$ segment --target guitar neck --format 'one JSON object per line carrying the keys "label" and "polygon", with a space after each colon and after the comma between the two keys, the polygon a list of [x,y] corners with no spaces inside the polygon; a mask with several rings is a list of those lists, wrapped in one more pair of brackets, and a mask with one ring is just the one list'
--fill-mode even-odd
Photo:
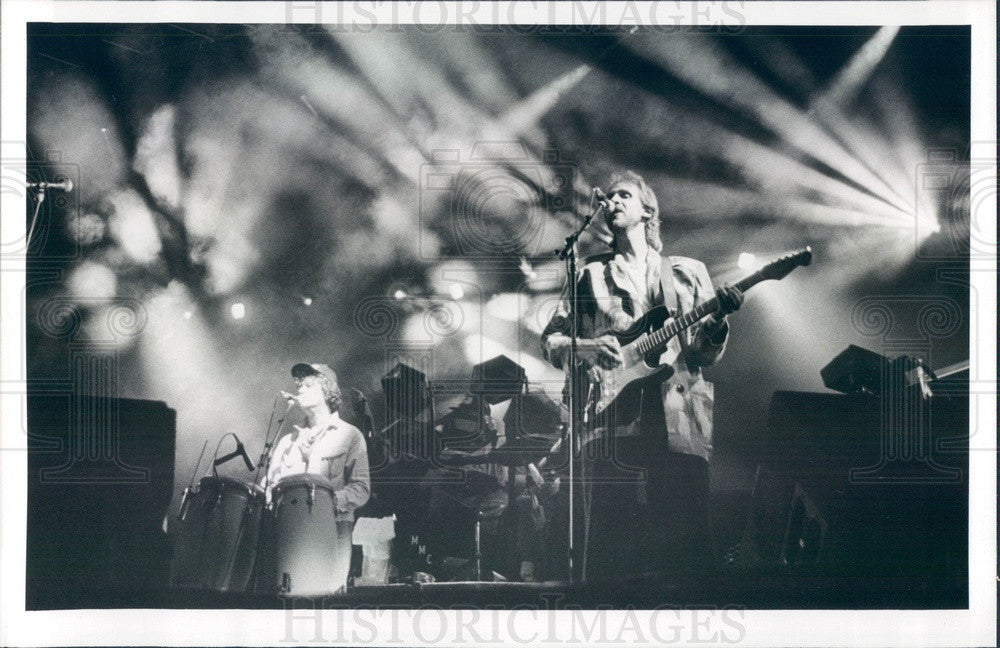
{"label": "guitar neck", "polygon": [[[660,329],[638,338],[635,342],[636,347],[643,355],[656,351],[662,350],[670,340],[680,332],[696,323],[710,314],[718,310],[720,301],[714,297],[709,300],[700,304],[693,309],[675,318]],[[744,292],[766,278],[759,272],[755,272],[737,282],[733,286]]]}

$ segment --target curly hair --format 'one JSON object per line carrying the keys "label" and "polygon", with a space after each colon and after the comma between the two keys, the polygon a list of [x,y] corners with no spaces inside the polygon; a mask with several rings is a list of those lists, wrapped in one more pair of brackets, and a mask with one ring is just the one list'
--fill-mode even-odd
{"label": "curly hair", "polygon": [[300,384],[307,379],[313,379],[317,380],[321,388],[326,402],[331,412],[336,412],[340,410],[343,404],[342,393],[336,378],[321,372],[317,372],[295,379],[296,384]]}
{"label": "curly hair", "polygon": [[657,197],[643,178],[637,173],[631,170],[611,174],[607,184],[608,191],[617,184],[626,183],[635,185],[639,190],[639,198],[645,209],[650,216],[645,225],[645,237],[648,244],[658,252],[662,251],[662,241],[660,237],[660,222]]}
{"label": "curly hair", "polygon": [[327,404],[331,412],[336,412],[340,410],[343,404],[342,393],[337,382],[326,375],[320,374],[316,376],[320,381],[321,387]]}

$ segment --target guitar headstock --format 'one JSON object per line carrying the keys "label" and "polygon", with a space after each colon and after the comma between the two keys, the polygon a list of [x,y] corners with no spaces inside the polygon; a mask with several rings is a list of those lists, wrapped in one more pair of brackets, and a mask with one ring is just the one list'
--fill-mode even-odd
{"label": "guitar headstock", "polygon": [[796,268],[802,266],[808,266],[812,260],[812,250],[810,245],[803,249],[795,252],[790,253],[762,267],[758,272],[762,279],[782,279],[790,273]]}

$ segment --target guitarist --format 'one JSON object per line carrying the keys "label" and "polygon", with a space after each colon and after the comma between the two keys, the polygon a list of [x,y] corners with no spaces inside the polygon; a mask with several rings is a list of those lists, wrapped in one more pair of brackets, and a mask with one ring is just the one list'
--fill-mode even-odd
{"label": "guitarist", "polygon": [[[611,407],[586,425],[583,470],[583,543],[582,576],[587,579],[610,578],[651,571],[687,571],[706,567],[712,556],[708,503],[713,389],[701,376],[701,368],[717,362],[724,350],[729,330],[726,315],[740,308],[744,295],[734,286],[715,290],[704,264],[691,258],[662,255],[657,197],[641,176],[629,170],[613,176],[609,182],[605,220],[613,235],[610,252],[589,258],[577,277],[579,311],[576,315],[579,338],[577,347],[579,403],[587,401],[588,367],[614,368],[622,363],[616,333],[623,333],[638,318],[654,306],[665,305],[674,313],[684,312],[717,296],[721,309],[674,337],[667,350],[676,352],[672,375],[664,382],[651,380],[626,388]],[[570,352],[570,307],[567,290],[541,337],[544,357],[557,368],[564,368]]]}

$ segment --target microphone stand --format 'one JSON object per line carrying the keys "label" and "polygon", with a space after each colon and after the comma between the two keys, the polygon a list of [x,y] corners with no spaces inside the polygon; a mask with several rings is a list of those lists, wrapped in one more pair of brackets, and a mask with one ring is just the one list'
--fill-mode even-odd
{"label": "microphone stand", "polygon": [[567,237],[564,247],[555,251],[559,258],[565,261],[569,288],[570,316],[570,345],[568,363],[570,385],[568,403],[569,414],[568,493],[569,504],[568,565],[570,581],[575,581],[574,562],[575,545],[574,540],[574,492],[575,488],[574,463],[578,441],[582,436],[580,430],[581,417],[578,411],[579,389],[579,377],[577,369],[578,329],[579,308],[577,278],[577,254],[576,245],[579,238],[589,226],[596,215],[605,208],[602,203],[596,209],[592,208],[580,228]]}
{"label": "microphone stand", "polygon": [[34,212],[30,226],[25,239],[25,251],[27,252],[30,247],[33,235],[38,219],[40,208],[45,200],[46,194],[46,188],[44,183],[39,183]]}
{"label": "microphone stand", "polygon": [[279,419],[273,438],[271,436],[272,426],[278,405],[278,399],[273,406],[265,435],[265,442],[263,447],[261,456],[257,463],[257,473],[254,477],[254,484],[260,480],[260,471],[263,470],[265,481],[268,477],[272,456],[272,449],[274,444],[278,439],[285,420],[292,406],[286,407],[285,411]]}

